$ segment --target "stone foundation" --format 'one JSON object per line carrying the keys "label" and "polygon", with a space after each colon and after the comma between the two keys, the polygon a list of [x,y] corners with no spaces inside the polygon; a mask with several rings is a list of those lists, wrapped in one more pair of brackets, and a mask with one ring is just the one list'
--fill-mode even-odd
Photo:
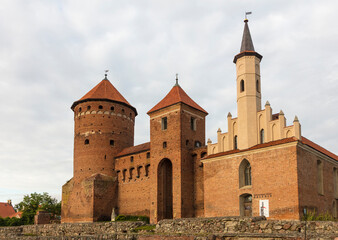
{"label": "stone foundation", "polygon": [[[235,240],[261,239],[270,240],[276,239],[300,240],[305,238],[305,222],[295,221],[278,221],[266,220],[260,217],[254,218],[226,217],[221,218],[197,218],[166,220],[159,221],[154,230],[141,230],[137,228],[147,224],[144,222],[112,222],[90,223],[71,223],[59,224],[37,225],[30,225],[15,227],[0,227],[0,239],[23,239],[27,240],[40,239],[71,240],[115,239],[167,240],[171,239],[182,240]],[[307,239],[329,239],[334,240],[338,235],[338,222],[307,222]]]}

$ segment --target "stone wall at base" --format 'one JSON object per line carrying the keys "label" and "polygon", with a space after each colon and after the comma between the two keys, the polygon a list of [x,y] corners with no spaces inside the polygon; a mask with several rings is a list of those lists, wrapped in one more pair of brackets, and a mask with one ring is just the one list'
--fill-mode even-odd
{"label": "stone wall at base", "polygon": [[[229,217],[223,217],[221,218],[204,218],[168,219],[159,221],[154,230],[143,230],[137,227],[146,225],[146,222],[112,222],[90,223],[73,223],[38,225],[30,225],[14,227],[0,227],[0,239],[23,239],[27,240],[40,239],[71,240],[112,239],[122,239],[161,240],[173,239],[180,240],[220,240],[269,239],[269,240],[276,239],[300,240],[305,238],[305,222],[297,221],[278,221],[266,220],[261,217],[251,218]],[[307,222],[307,239],[313,239],[334,240],[338,235],[338,222],[320,222]]]}

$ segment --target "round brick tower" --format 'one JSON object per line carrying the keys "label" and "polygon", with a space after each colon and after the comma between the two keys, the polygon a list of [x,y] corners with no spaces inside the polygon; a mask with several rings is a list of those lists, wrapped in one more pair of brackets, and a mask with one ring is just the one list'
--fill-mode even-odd
{"label": "round brick tower", "polygon": [[101,82],[79,100],[74,102],[71,108],[74,112],[74,119],[75,125],[74,130],[74,180],[77,181],[91,176],[94,174],[104,174],[108,176],[113,176],[114,170],[114,156],[123,149],[127,147],[133,146],[134,140],[134,122],[137,111],[117,90],[106,77]]}

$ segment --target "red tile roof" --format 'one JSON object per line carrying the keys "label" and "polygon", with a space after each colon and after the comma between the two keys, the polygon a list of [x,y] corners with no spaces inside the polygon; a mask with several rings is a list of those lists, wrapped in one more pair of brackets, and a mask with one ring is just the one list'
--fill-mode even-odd
{"label": "red tile roof", "polygon": [[327,150],[313,142],[306,138],[302,136],[302,140],[301,141],[302,143],[307,145],[314,149],[315,149],[320,152],[338,161],[338,156]]}
{"label": "red tile roof", "polygon": [[14,214],[16,213],[12,205],[7,203],[0,202],[0,217],[4,218],[9,217]]}
{"label": "red tile roof", "polygon": [[131,105],[121,94],[111,83],[108,79],[104,79],[92,89],[80,99],[79,100],[74,102],[71,108],[74,109],[74,107],[78,104],[87,100],[100,100],[100,99],[104,100],[108,100],[122,103],[131,107],[134,109]]}
{"label": "red tile roof", "polygon": [[137,153],[150,150],[150,142],[146,142],[148,143],[145,143],[138,145],[130,147],[123,149],[119,154],[118,153],[116,157],[121,157],[123,156]]}
{"label": "red tile roof", "polygon": [[[277,145],[291,142],[298,141],[298,139],[294,137],[289,137],[291,138],[286,138],[261,144],[256,145],[250,148],[241,150],[235,149],[237,150],[232,150],[218,153],[210,155],[202,159],[207,159],[222,156],[231,154],[236,153],[248,151],[261,148]],[[302,136],[302,140],[300,142],[330,157],[338,161],[338,156],[318,145],[313,142]]]}
{"label": "red tile roof", "polygon": [[161,101],[150,110],[149,109],[148,114],[166,107],[173,105],[177,103],[183,103],[189,106],[207,114],[208,114],[206,111],[190,98],[182,88],[177,84],[171,90]]}

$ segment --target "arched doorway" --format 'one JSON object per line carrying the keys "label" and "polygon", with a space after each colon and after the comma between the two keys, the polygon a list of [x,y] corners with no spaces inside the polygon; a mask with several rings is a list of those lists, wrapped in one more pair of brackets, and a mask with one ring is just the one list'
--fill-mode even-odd
{"label": "arched doorway", "polygon": [[159,163],[158,168],[158,220],[165,219],[169,219],[173,218],[173,210],[172,177],[172,164],[170,160],[168,159],[164,159]]}
{"label": "arched doorway", "polygon": [[240,216],[251,217],[252,215],[252,195],[250,194],[244,194],[240,196]]}

